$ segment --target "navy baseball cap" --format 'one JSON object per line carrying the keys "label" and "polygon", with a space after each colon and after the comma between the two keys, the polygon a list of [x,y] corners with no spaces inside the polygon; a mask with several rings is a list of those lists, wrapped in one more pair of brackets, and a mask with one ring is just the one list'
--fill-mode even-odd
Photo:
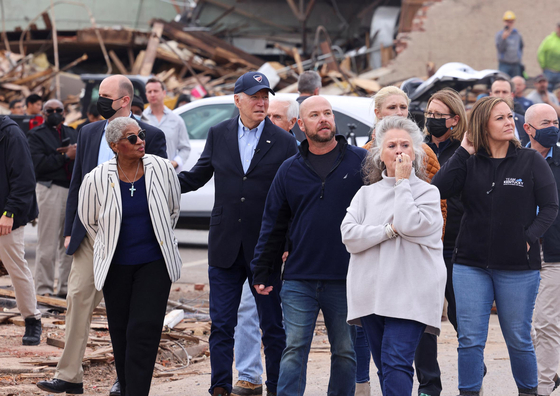
{"label": "navy baseball cap", "polygon": [[257,72],[247,72],[237,79],[234,90],[235,95],[242,92],[248,95],[252,95],[259,91],[263,89],[266,89],[275,96],[275,92],[270,88],[269,82],[267,78],[263,73]]}

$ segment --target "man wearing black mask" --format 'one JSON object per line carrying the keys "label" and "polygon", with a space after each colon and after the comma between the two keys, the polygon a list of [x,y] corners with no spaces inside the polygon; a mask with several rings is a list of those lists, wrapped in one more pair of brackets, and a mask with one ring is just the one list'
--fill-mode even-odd
{"label": "man wearing black mask", "polygon": [[47,101],[44,105],[42,113],[45,123],[29,131],[28,140],[34,167],[37,184],[36,189],[37,199],[39,208],[38,235],[36,254],[35,279],[36,293],[40,295],[54,295],[55,266],[58,266],[58,276],[57,296],[66,298],[68,278],[72,261],[71,257],[66,254],[63,246],[64,240],[63,234],[66,205],[76,150],[77,133],[73,128],[63,125],[65,115],[63,105],[60,101],[54,99]]}
{"label": "man wearing black mask", "polygon": [[[532,336],[537,358],[538,378],[538,395],[550,395],[560,384],[560,380],[557,372],[560,359],[560,336],[557,330],[560,325],[560,295],[558,291],[560,283],[560,216],[557,216],[554,222],[541,238],[542,255],[541,272],[541,279],[534,310]],[[557,145],[559,138],[559,123],[555,109],[548,104],[540,103],[529,107],[526,113],[524,128],[530,139],[529,147],[538,151],[545,159],[550,166],[558,187],[560,191],[560,149]]]}

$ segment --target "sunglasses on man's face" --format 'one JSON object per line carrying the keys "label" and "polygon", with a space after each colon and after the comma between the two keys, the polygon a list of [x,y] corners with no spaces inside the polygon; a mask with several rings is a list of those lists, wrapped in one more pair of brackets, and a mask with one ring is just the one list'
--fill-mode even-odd
{"label": "sunglasses on man's face", "polygon": [[119,139],[122,140],[126,139],[133,145],[134,145],[138,142],[137,141],[139,137],[142,141],[145,141],[146,133],[147,132],[143,129],[141,129],[136,136],[136,134],[130,135],[126,137]]}
{"label": "sunglasses on man's face", "polygon": [[55,112],[60,114],[63,113],[64,110],[62,108],[58,108],[54,109],[52,108],[48,108],[50,109],[46,109],[45,112],[50,115],[51,114],[53,114]]}

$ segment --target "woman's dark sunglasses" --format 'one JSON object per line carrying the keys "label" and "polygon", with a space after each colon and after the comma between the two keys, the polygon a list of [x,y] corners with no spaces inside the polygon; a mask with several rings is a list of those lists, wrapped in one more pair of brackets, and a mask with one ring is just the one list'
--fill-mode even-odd
{"label": "woman's dark sunglasses", "polygon": [[63,113],[64,110],[62,108],[58,108],[54,109],[53,108],[50,108],[45,110],[45,112],[48,114],[53,114],[55,112],[60,114]]}
{"label": "woman's dark sunglasses", "polygon": [[146,132],[144,129],[141,129],[136,136],[135,134],[119,139],[122,140],[126,139],[133,145],[135,145],[137,142],[138,138],[139,138],[145,142]]}

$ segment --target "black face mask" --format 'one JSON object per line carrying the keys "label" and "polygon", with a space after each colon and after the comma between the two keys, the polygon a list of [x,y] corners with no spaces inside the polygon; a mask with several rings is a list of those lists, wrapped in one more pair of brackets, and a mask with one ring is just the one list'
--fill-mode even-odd
{"label": "black face mask", "polygon": [[439,138],[445,134],[448,130],[448,129],[446,125],[446,119],[440,118],[442,119],[428,118],[426,120],[426,127],[429,133],[433,136],[437,138]]}
{"label": "black face mask", "polygon": [[51,127],[55,128],[64,121],[64,117],[61,113],[57,113],[55,112],[53,113],[48,115],[45,121],[47,125],[51,126]]}
{"label": "black face mask", "polygon": [[541,129],[536,129],[535,127],[536,132],[533,138],[540,144],[544,147],[549,148],[557,144],[559,137],[559,128],[553,125],[549,127]]}
{"label": "black face mask", "polygon": [[105,119],[109,119],[115,115],[116,114],[117,110],[113,109],[112,106],[113,102],[116,100],[122,99],[122,97],[114,100],[100,96],[98,99],[97,104],[97,109],[100,115],[104,117]]}

